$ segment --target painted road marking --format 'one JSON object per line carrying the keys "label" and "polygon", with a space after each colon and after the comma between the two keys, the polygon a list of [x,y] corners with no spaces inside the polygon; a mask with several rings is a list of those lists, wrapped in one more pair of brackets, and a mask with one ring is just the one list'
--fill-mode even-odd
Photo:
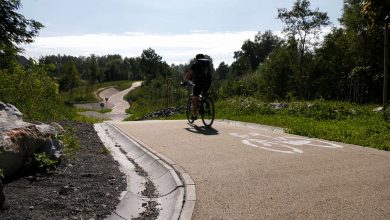
{"label": "painted road marking", "polygon": [[[253,147],[271,151],[282,153],[290,154],[303,153],[302,149],[295,148],[298,146],[309,146],[325,148],[333,148],[331,149],[340,148],[344,148],[340,145],[320,140],[313,139],[301,137],[286,136],[282,137],[283,136],[273,137],[253,132],[247,134],[230,133],[230,135],[237,137],[242,138],[241,142],[246,145]],[[288,148],[284,151],[283,148]]]}

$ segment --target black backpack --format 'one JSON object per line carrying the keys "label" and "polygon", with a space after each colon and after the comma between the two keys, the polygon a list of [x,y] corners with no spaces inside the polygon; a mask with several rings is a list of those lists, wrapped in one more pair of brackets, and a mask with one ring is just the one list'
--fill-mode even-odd
{"label": "black backpack", "polygon": [[196,61],[196,65],[198,65],[198,71],[194,74],[196,74],[196,79],[198,79],[204,81],[211,81],[212,75],[211,77],[211,72],[210,61],[207,59],[200,59]]}

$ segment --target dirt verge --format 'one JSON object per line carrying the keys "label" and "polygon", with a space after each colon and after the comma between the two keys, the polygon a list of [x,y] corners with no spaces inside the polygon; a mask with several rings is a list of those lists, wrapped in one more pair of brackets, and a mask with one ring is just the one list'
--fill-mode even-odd
{"label": "dirt verge", "polygon": [[6,198],[7,210],[0,211],[0,219],[102,219],[111,213],[119,202],[120,193],[126,189],[126,180],[123,174],[119,171],[117,162],[114,161],[112,157],[103,147],[103,145],[95,132],[92,124],[66,121],[60,123],[65,127],[72,127],[75,131],[75,135],[80,139],[81,149],[72,157],[63,159],[61,163],[56,170],[48,174],[38,173],[24,173],[12,180],[7,180],[4,185],[4,191]]}

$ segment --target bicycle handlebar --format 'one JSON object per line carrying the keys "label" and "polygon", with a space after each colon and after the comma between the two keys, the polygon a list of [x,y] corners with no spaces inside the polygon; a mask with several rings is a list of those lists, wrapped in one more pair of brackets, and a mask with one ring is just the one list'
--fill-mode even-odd
{"label": "bicycle handlebar", "polygon": [[183,81],[185,82],[181,82],[181,86],[186,86],[193,87],[196,85],[191,81]]}

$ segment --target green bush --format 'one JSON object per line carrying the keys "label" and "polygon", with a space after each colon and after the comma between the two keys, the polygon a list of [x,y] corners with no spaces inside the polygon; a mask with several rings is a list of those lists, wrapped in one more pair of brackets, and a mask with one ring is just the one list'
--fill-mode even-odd
{"label": "green bush", "polygon": [[41,66],[33,64],[28,68],[24,68],[19,65],[15,64],[11,67],[13,68],[0,70],[0,100],[14,105],[23,113],[25,117],[31,120],[41,120],[48,121],[63,118],[67,111],[66,110],[62,100],[58,92],[58,84],[54,82],[52,78],[47,75],[49,66]]}

